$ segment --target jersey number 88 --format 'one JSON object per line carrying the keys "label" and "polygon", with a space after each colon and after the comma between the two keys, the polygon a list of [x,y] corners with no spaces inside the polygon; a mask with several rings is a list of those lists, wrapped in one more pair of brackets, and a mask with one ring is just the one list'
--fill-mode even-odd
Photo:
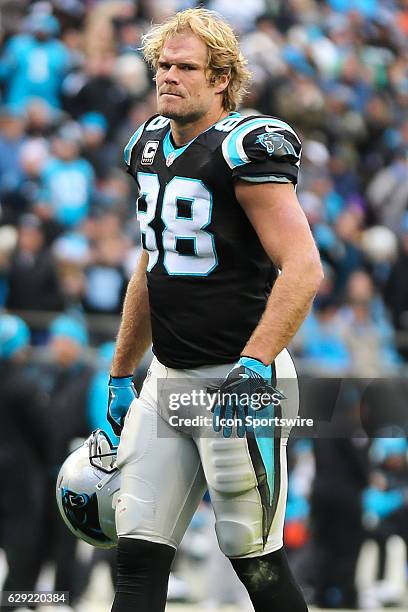
{"label": "jersey number 88", "polygon": [[[164,255],[163,265],[169,275],[179,275],[206,276],[218,265],[213,235],[204,229],[211,222],[212,206],[212,194],[200,180],[176,176],[165,187],[162,198],[161,217],[165,227],[160,236],[150,225],[154,219],[159,201],[160,185],[157,174],[138,172],[137,179],[140,186],[140,193],[137,216],[140,224],[141,231],[144,236],[144,246],[149,254],[148,272],[152,270],[156,264],[159,256],[158,243],[160,239]],[[144,210],[140,204],[143,198]]]}

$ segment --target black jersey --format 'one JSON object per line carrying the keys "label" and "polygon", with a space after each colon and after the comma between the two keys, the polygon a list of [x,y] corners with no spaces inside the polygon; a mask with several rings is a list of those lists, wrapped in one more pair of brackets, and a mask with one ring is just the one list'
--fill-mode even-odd
{"label": "black jersey", "polygon": [[157,115],[145,122],[133,135],[125,149],[125,161],[138,186],[137,216],[140,223],[143,247],[149,254],[147,274],[153,341],[153,350],[160,362],[169,367],[186,368],[236,361],[262,314],[277,272],[264,250],[254,230],[234,194],[234,180],[239,178],[255,182],[291,182],[296,184],[300,157],[300,141],[290,126],[279,119],[263,116],[247,117],[232,113],[180,148],[175,148],[172,143],[169,120]]}

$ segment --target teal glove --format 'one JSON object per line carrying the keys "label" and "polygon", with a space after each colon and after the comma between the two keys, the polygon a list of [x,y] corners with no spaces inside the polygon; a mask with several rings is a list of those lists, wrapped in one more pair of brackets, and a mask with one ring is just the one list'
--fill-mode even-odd
{"label": "teal glove", "polygon": [[[246,431],[254,431],[249,422],[245,422],[247,416],[253,417],[257,410],[264,408],[251,405],[251,397],[267,394],[272,395],[280,393],[272,385],[272,366],[264,364],[255,358],[247,357],[241,357],[237,363],[228,374],[220,387],[211,391],[218,392],[222,401],[213,408],[213,428],[216,433],[222,431],[224,439],[232,436],[232,425],[220,423],[224,420],[233,420],[236,425],[238,437],[244,438]],[[225,400],[222,399],[225,393]]]}
{"label": "teal glove", "polygon": [[110,376],[108,390],[109,388],[109,393],[107,418],[114,432],[118,436],[120,436],[123,426],[125,416],[132,402],[137,396],[137,394],[133,382],[133,375],[128,375],[130,376],[118,377]]}

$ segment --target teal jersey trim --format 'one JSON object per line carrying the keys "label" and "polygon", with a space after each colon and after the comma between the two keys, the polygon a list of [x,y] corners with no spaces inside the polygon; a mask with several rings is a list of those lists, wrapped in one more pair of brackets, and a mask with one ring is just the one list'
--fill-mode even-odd
{"label": "teal jersey trim", "polygon": [[218,121],[210,126],[187,143],[181,147],[175,148],[171,141],[171,129],[170,127],[163,140],[163,153],[166,161],[170,155],[174,158],[171,161],[171,163],[181,155],[182,155],[187,148],[202,134],[209,131],[213,128],[229,119],[234,119],[240,117],[240,113],[236,112],[232,112],[226,117]]}
{"label": "teal jersey trim", "polygon": [[131,156],[134,145],[137,143],[141,136],[146,122],[140,126],[132,136],[128,142],[124,150],[124,159],[125,163],[129,166],[131,161]]}
{"label": "teal jersey trim", "polygon": [[169,129],[164,138],[163,143],[163,153],[166,161],[170,155],[173,155],[173,161],[179,157],[189,146],[196,138],[193,139],[181,147],[177,148],[174,147],[171,141],[170,134],[171,136],[171,129]]}

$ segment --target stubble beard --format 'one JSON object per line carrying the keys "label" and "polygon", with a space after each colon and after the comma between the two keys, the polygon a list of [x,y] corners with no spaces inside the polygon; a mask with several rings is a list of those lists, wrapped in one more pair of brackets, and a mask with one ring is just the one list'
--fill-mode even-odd
{"label": "stubble beard", "polygon": [[162,111],[160,108],[160,105],[158,105],[158,111],[161,115],[174,121],[180,125],[185,125],[196,122],[202,118],[207,112],[202,109],[189,109],[181,110],[173,109],[169,108],[168,111],[165,107]]}

